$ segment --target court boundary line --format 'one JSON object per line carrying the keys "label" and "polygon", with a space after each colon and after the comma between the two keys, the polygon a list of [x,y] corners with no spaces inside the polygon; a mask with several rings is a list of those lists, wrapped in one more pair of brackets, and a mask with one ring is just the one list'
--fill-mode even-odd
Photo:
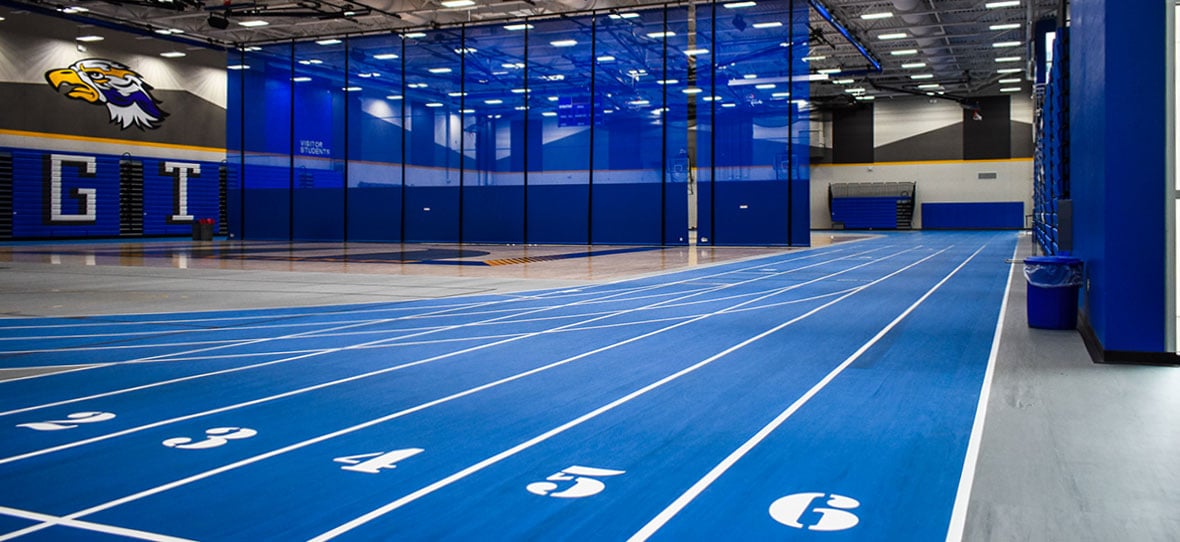
{"label": "court boundary line", "polygon": [[[637,307],[545,330],[532,332],[522,335],[433,356],[394,366],[367,372],[263,397],[158,421],[109,433],[7,457],[0,458],[1,465],[131,434],[146,430],[265,403],[333,386],[418,366],[488,348],[557,331],[566,328],[637,311],[645,307]],[[787,291],[906,253],[919,247],[902,250],[880,259],[863,263],[823,277],[784,287],[773,292]],[[264,363],[274,364],[376,345],[394,340],[390,339],[370,342],[301,355],[289,360],[276,360]],[[678,298],[684,299],[712,291],[716,291],[742,284],[760,281],[780,274],[760,276],[744,281],[703,291],[697,291]],[[47,407],[38,406],[2,412],[0,417]],[[838,259],[816,263],[781,273],[785,274],[843,259]],[[88,400],[89,397],[55,402],[53,406]],[[666,331],[695,321],[695,319],[682,322],[661,329]],[[538,309],[547,310],[575,305],[575,303]],[[142,389],[158,386],[153,383],[136,387]],[[103,397],[117,394],[117,390],[103,393]],[[625,345],[636,338],[632,338],[613,346]],[[648,306],[659,305],[676,299],[659,302]],[[182,377],[188,381],[197,377]],[[233,372],[235,369],[227,369],[222,372]],[[648,333],[638,337],[648,337]]]}
{"label": "court boundary line", "polygon": [[[966,521],[985,424],[987,411],[1007,313],[1009,297],[1015,277],[1015,264],[1010,262],[1008,276],[994,334],[986,371],[980,390],[980,394],[970,435],[946,537],[947,542],[958,542],[962,540],[966,525]],[[1012,255],[1013,263],[1020,248],[1018,242]]]}
{"label": "court boundary line", "polygon": [[760,333],[690,366],[675,372],[625,395],[559,426],[469,466],[345,523],[309,539],[309,542],[322,542],[346,533],[385,514],[393,511],[528,449],[583,423],[610,411],[668,383],[687,375],[749,345],[805,319],[862,291],[912,268],[946,251],[949,247],[918,260],[853,290],[835,299]]}
{"label": "court boundary line", "polygon": [[[19,518],[42,522],[53,521],[55,525],[116,535],[120,535],[132,538],[157,542],[196,542],[192,540],[139,530],[98,523],[72,519],[68,519],[53,515],[23,510],[4,506],[0,506],[0,514]],[[0,537],[1,539],[18,531],[14,531]]]}
{"label": "court boundary line", "polygon": [[[640,289],[630,289],[599,298],[531,309],[482,321],[441,327],[427,332],[405,334],[395,338],[370,341],[346,346],[300,353],[288,359],[273,360],[237,367],[171,379],[79,397],[3,411],[0,417],[125,393],[191,380],[268,366],[351,349],[364,349],[390,342],[468,326],[478,323],[486,323],[507,318],[569,307],[640,291],[646,291],[689,282],[685,280],[648,286]],[[611,312],[598,317],[545,330],[547,332],[644,309],[673,301],[677,301],[743,284],[789,274],[801,270],[885,250],[892,247],[887,246],[862,251],[817,262],[777,273],[757,277],[729,285],[695,290],[685,295],[646,306]],[[219,346],[181,352],[167,355],[163,354],[125,361],[99,364],[63,371],[8,380],[4,383],[119,365],[167,360],[176,355],[186,355],[217,350],[223,347]],[[272,341],[285,338],[293,338],[313,333],[309,330],[300,333],[268,339]],[[267,340],[242,341],[239,346],[258,344]],[[508,342],[531,336],[527,333],[504,340]],[[742,270],[735,270],[714,275],[732,274]],[[355,325],[330,327],[341,330]],[[8,459],[0,459],[0,464],[4,464]],[[495,342],[482,347],[496,346]],[[385,322],[398,321],[397,317]],[[455,353],[465,353],[466,348]],[[795,258],[790,261],[800,260],[805,258]]]}
{"label": "court boundary line", "polygon": [[657,532],[733,466],[767,438],[846,369],[883,338],[986,248],[986,244],[978,249],[875,335],[773,419],[727,456],[630,537],[627,542],[640,542],[645,541]]}
{"label": "court boundary line", "polygon": [[[625,343],[633,342],[707,317],[701,317],[687,321],[574,356],[427,402],[383,416],[247,458],[110,501],[64,516],[63,519],[71,520],[113,508],[245,466],[363,429],[412,414],[429,408],[563,365],[618,346]],[[949,247],[922,258],[858,288],[843,296],[791,320],[798,321],[859,292],[947,251]],[[919,249],[920,245],[896,252],[883,258],[862,263],[846,269],[805,282],[771,290],[763,297],[768,297],[879,262]],[[54,521],[28,527],[5,536],[0,536],[0,542],[54,526]],[[774,275],[752,278],[748,282],[753,282]],[[737,306],[755,301],[751,300]]]}

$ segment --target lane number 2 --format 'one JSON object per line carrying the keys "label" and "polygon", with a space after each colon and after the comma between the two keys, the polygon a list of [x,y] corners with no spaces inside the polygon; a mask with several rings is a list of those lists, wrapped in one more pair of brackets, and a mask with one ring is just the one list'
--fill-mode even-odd
{"label": "lane number 2", "polygon": [[229,427],[219,427],[206,430],[206,440],[196,441],[188,437],[177,437],[168,439],[162,442],[165,447],[183,449],[206,449],[218,447],[226,444],[231,440],[237,440],[250,438],[256,435],[257,431],[249,428]]}
{"label": "lane number 2", "polygon": [[115,413],[95,411],[90,411],[86,412],[78,412],[67,415],[66,419],[18,424],[17,427],[23,427],[39,431],[55,431],[75,428],[82,424],[95,423],[107,421],[116,418]]}
{"label": "lane number 2", "polygon": [[386,452],[379,452],[334,458],[334,462],[346,464],[340,468],[347,471],[374,474],[378,474],[383,469],[394,469],[399,461],[412,457],[424,451],[420,448],[408,448]]}
{"label": "lane number 2", "polygon": [[[533,494],[558,498],[581,498],[595,495],[605,490],[605,484],[596,478],[614,476],[624,474],[626,471],[596,468],[574,465],[547,477],[546,481],[530,483],[525,489]],[[573,484],[560,491],[553,491],[562,486],[555,482],[570,482],[572,480]]]}

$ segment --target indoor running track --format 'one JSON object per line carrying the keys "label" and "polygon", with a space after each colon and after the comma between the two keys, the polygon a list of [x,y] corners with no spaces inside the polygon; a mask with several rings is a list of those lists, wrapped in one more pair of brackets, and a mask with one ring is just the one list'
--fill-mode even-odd
{"label": "indoor running track", "polygon": [[1018,234],[944,232],[903,234],[585,288],[401,303],[180,314],[0,319],[0,367],[90,364],[55,374],[0,382],[0,540],[441,540],[946,540],[960,530],[980,409]]}

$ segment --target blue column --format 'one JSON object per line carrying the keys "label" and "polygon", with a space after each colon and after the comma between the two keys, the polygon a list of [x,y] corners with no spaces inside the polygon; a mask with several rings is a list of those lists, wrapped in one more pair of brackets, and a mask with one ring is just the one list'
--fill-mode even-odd
{"label": "blue column", "polygon": [[1166,211],[1164,198],[1172,181],[1166,176],[1168,91],[1166,61],[1167,19],[1172,16],[1172,3],[1117,0],[1076,0],[1071,3],[1070,94],[1071,190],[1075,213],[1075,255],[1085,260],[1087,279],[1080,296],[1084,330],[1087,323],[1110,362],[1129,354],[1166,352],[1166,325],[1170,324],[1166,309]]}

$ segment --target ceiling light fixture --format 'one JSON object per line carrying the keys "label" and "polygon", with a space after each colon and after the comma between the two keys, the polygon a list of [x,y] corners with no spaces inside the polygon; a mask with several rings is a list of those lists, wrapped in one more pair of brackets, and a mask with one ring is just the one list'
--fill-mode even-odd
{"label": "ceiling light fixture", "polygon": [[1021,2],[1018,0],[1003,0],[1005,1],[990,2],[985,4],[985,8],[989,9],[993,9],[1011,7],[1015,7],[1020,6]]}
{"label": "ceiling light fixture", "polygon": [[893,12],[877,12],[875,13],[868,13],[861,16],[862,19],[867,20],[873,20],[884,19],[893,17]]}
{"label": "ceiling light fixture", "polygon": [[334,45],[342,43],[342,41],[338,39],[332,38],[324,39],[315,41],[315,43],[319,45],[324,46]]}
{"label": "ceiling light fixture", "polygon": [[308,82],[312,80],[312,78],[307,76],[297,76],[299,77],[295,77],[291,78],[292,82]]}
{"label": "ceiling light fixture", "polygon": [[1000,57],[995,59],[995,62],[999,63],[1008,62],[1018,62],[1022,60],[1022,57],[1017,56],[1015,57]]}
{"label": "ceiling light fixture", "polygon": [[441,67],[437,68],[429,68],[428,71],[433,74],[443,74],[450,73],[454,70],[448,67]]}
{"label": "ceiling light fixture", "polygon": [[751,26],[756,29],[761,29],[782,27],[784,23],[777,21],[773,21],[771,22],[765,22],[753,23]]}
{"label": "ceiling light fixture", "polygon": [[1006,87],[999,90],[1002,92],[1019,92],[1023,89],[1020,87]]}
{"label": "ceiling light fixture", "polygon": [[1016,73],[1020,73],[1024,71],[1022,68],[1006,68],[1004,69],[1000,69],[996,70],[997,73],[1002,74]]}
{"label": "ceiling light fixture", "polygon": [[87,35],[83,36],[76,37],[76,41],[83,42],[94,42],[101,41],[105,39],[103,36],[93,35]]}
{"label": "ceiling light fixture", "polygon": [[160,56],[167,58],[178,58],[186,56],[186,53],[177,51],[170,51],[166,52],[160,53]]}
{"label": "ceiling light fixture", "polygon": [[1021,82],[1023,81],[1019,78],[1008,78],[1004,79],[1001,79],[997,82],[1000,84],[1016,84]]}
{"label": "ceiling light fixture", "polygon": [[444,7],[449,8],[468,7],[477,4],[472,0],[444,0],[439,3]]}
{"label": "ceiling light fixture", "polygon": [[647,33],[647,37],[657,39],[676,36],[676,33],[672,31],[663,31],[659,32],[655,32]]}
{"label": "ceiling light fixture", "polygon": [[505,30],[514,31],[518,31],[532,29],[535,27],[531,24],[523,23],[513,24],[507,25],[503,27]]}
{"label": "ceiling light fixture", "polygon": [[807,62],[822,60],[826,59],[828,57],[821,55],[817,55],[815,56],[808,56],[801,58],[802,61]]}
{"label": "ceiling light fixture", "polygon": [[551,41],[550,45],[554,47],[570,47],[575,46],[579,43],[575,40],[571,39],[564,40],[559,40]]}
{"label": "ceiling light fixture", "polygon": [[404,35],[403,38],[413,39],[424,38],[427,34],[423,32],[412,32]]}
{"label": "ceiling light fixture", "polygon": [[904,69],[914,69],[923,68],[927,66],[926,62],[917,62],[913,63],[906,63],[901,66]]}
{"label": "ceiling light fixture", "polygon": [[903,56],[916,55],[919,51],[915,49],[907,49],[905,50],[901,50],[891,51],[890,54],[894,56]]}
{"label": "ceiling light fixture", "polygon": [[914,75],[911,75],[910,78],[914,80],[922,80],[931,79],[935,76],[932,74],[918,74]]}
{"label": "ceiling light fixture", "polygon": [[993,48],[1003,48],[1016,47],[1022,45],[1022,42],[1018,41],[1007,41],[1005,42],[997,42],[992,44]]}
{"label": "ceiling light fixture", "polygon": [[989,27],[990,30],[995,31],[1018,29],[1022,27],[1022,24],[1018,23],[1009,23],[1007,24],[996,24]]}
{"label": "ceiling light fixture", "polygon": [[384,53],[380,54],[373,55],[374,60],[388,60],[395,59],[399,58],[399,55],[394,53]]}
{"label": "ceiling light fixture", "polygon": [[737,9],[756,6],[756,2],[752,1],[740,1],[738,2],[732,2],[724,4],[723,3],[723,7],[729,9]]}
{"label": "ceiling light fixture", "polygon": [[269,25],[269,22],[262,20],[247,20],[245,21],[238,21],[237,24],[244,27],[251,28],[264,26]]}
{"label": "ceiling light fixture", "polygon": [[902,32],[900,33],[892,33],[882,34],[877,37],[881,40],[886,40],[903,39],[909,36],[907,33]]}
{"label": "ceiling light fixture", "polygon": [[692,49],[684,50],[684,54],[691,56],[698,56],[705,55],[709,54],[709,50],[702,48],[696,48]]}

